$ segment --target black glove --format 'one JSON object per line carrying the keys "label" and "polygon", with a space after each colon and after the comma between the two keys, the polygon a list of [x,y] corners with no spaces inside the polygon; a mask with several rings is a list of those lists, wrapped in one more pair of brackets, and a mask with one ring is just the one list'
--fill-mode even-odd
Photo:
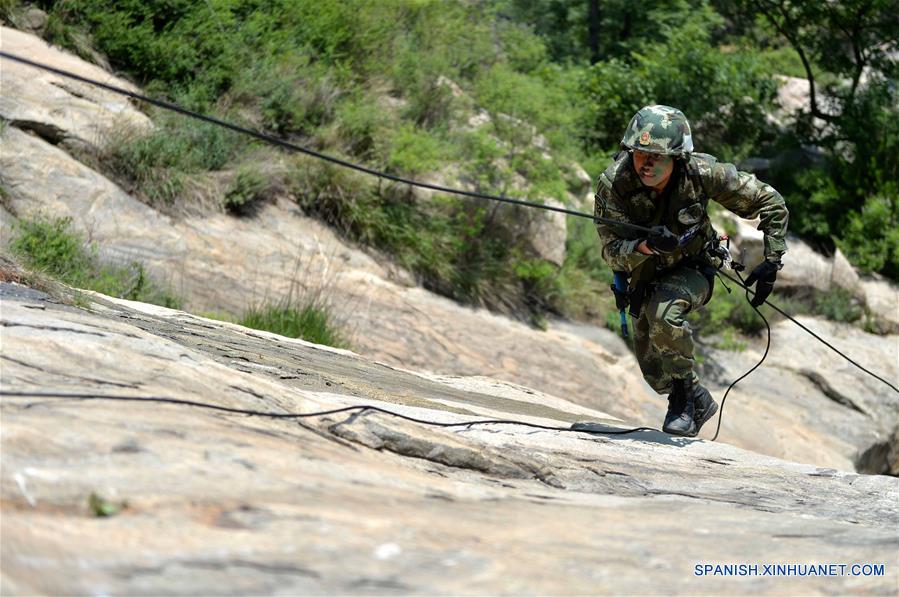
{"label": "black glove", "polygon": [[780,262],[769,261],[767,259],[755,267],[745,281],[747,288],[757,282],[754,296],[749,303],[753,306],[757,307],[763,304],[772,291],[775,283],[778,271],[783,267]]}
{"label": "black glove", "polygon": [[670,253],[678,247],[679,243],[678,237],[671,232],[668,228],[662,225],[652,227],[646,242],[648,247],[656,253]]}

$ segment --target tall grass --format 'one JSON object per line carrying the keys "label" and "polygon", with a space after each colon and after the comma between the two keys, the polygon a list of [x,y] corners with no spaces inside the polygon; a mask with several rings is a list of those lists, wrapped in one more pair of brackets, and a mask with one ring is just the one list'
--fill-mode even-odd
{"label": "tall grass", "polygon": [[56,278],[68,285],[121,298],[156,304],[172,308],[181,308],[181,299],[153,281],[139,262],[133,262],[124,266],[102,262],[95,247],[88,246],[80,235],[72,230],[70,218],[55,218],[39,217],[32,219],[21,219],[14,224],[10,248],[11,252],[20,258],[26,267]]}
{"label": "tall grass", "polygon": [[327,307],[313,304],[300,305],[287,303],[251,308],[238,320],[239,325],[267,331],[291,338],[298,338],[311,342],[341,348],[349,348],[349,344],[340,331]]}
{"label": "tall grass", "polygon": [[120,127],[111,129],[94,156],[102,170],[132,193],[150,205],[165,210],[174,207],[185,191],[190,177],[199,173],[222,169],[237,155],[238,147],[246,143],[234,133],[220,127],[175,115],[159,113],[156,119],[157,126],[151,131],[141,131]]}

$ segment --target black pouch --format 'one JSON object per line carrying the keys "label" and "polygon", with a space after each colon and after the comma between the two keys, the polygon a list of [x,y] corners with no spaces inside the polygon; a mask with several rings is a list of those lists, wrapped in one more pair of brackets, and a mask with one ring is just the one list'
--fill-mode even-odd
{"label": "black pouch", "polygon": [[657,263],[655,258],[651,258],[642,264],[636,270],[632,272],[631,284],[629,293],[630,305],[630,314],[637,319],[640,315],[643,303],[651,291],[655,286],[654,282],[658,273]]}
{"label": "black pouch", "polygon": [[614,284],[610,286],[615,298],[616,308],[620,311],[628,308],[630,298],[630,292],[627,290],[619,290]]}
{"label": "black pouch", "polygon": [[642,308],[643,303],[650,287],[649,283],[643,282],[638,282],[630,291],[629,295],[630,301],[630,308],[629,312],[632,317],[639,318]]}

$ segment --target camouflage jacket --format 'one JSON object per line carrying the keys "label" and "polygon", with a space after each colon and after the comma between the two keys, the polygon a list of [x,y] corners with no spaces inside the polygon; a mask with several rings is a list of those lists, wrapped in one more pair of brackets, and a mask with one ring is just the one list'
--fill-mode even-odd
{"label": "camouflage jacket", "polygon": [[602,243],[602,256],[612,269],[632,272],[652,263],[654,272],[667,270],[685,258],[700,255],[708,241],[716,236],[708,215],[708,201],[712,199],[743,218],[762,218],[758,229],[764,233],[765,256],[778,256],[786,251],[785,237],[788,223],[788,211],[780,194],[772,187],[759,181],[754,175],[739,171],[732,164],[720,163],[712,156],[705,154],[693,154],[687,163],[677,162],[667,188],[661,194],[642,184],[635,171],[630,153],[622,152],[612,164],[600,175],[595,196],[595,216],[646,226],[663,224],[678,236],[693,232],[690,241],[670,254],[648,256],[636,251],[637,245],[645,239],[645,235],[612,225],[597,223],[596,227]]}

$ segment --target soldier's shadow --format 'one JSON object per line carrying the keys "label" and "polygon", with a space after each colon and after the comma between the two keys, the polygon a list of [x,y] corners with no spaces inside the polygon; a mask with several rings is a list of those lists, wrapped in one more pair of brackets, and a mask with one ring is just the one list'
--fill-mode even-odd
{"label": "soldier's shadow", "polygon": [[620,427],[604,423],[592,422],[590,423],[577,423],[572,426],[572,431],[578,432],[582,440],[588,441],[609,440],[639,441],[679,447],[683,447],[704,439],[696,437],[690,437],[674,436],[656,429],[644,428],[628,433],[620,433],[629,429],[625,427]]}

